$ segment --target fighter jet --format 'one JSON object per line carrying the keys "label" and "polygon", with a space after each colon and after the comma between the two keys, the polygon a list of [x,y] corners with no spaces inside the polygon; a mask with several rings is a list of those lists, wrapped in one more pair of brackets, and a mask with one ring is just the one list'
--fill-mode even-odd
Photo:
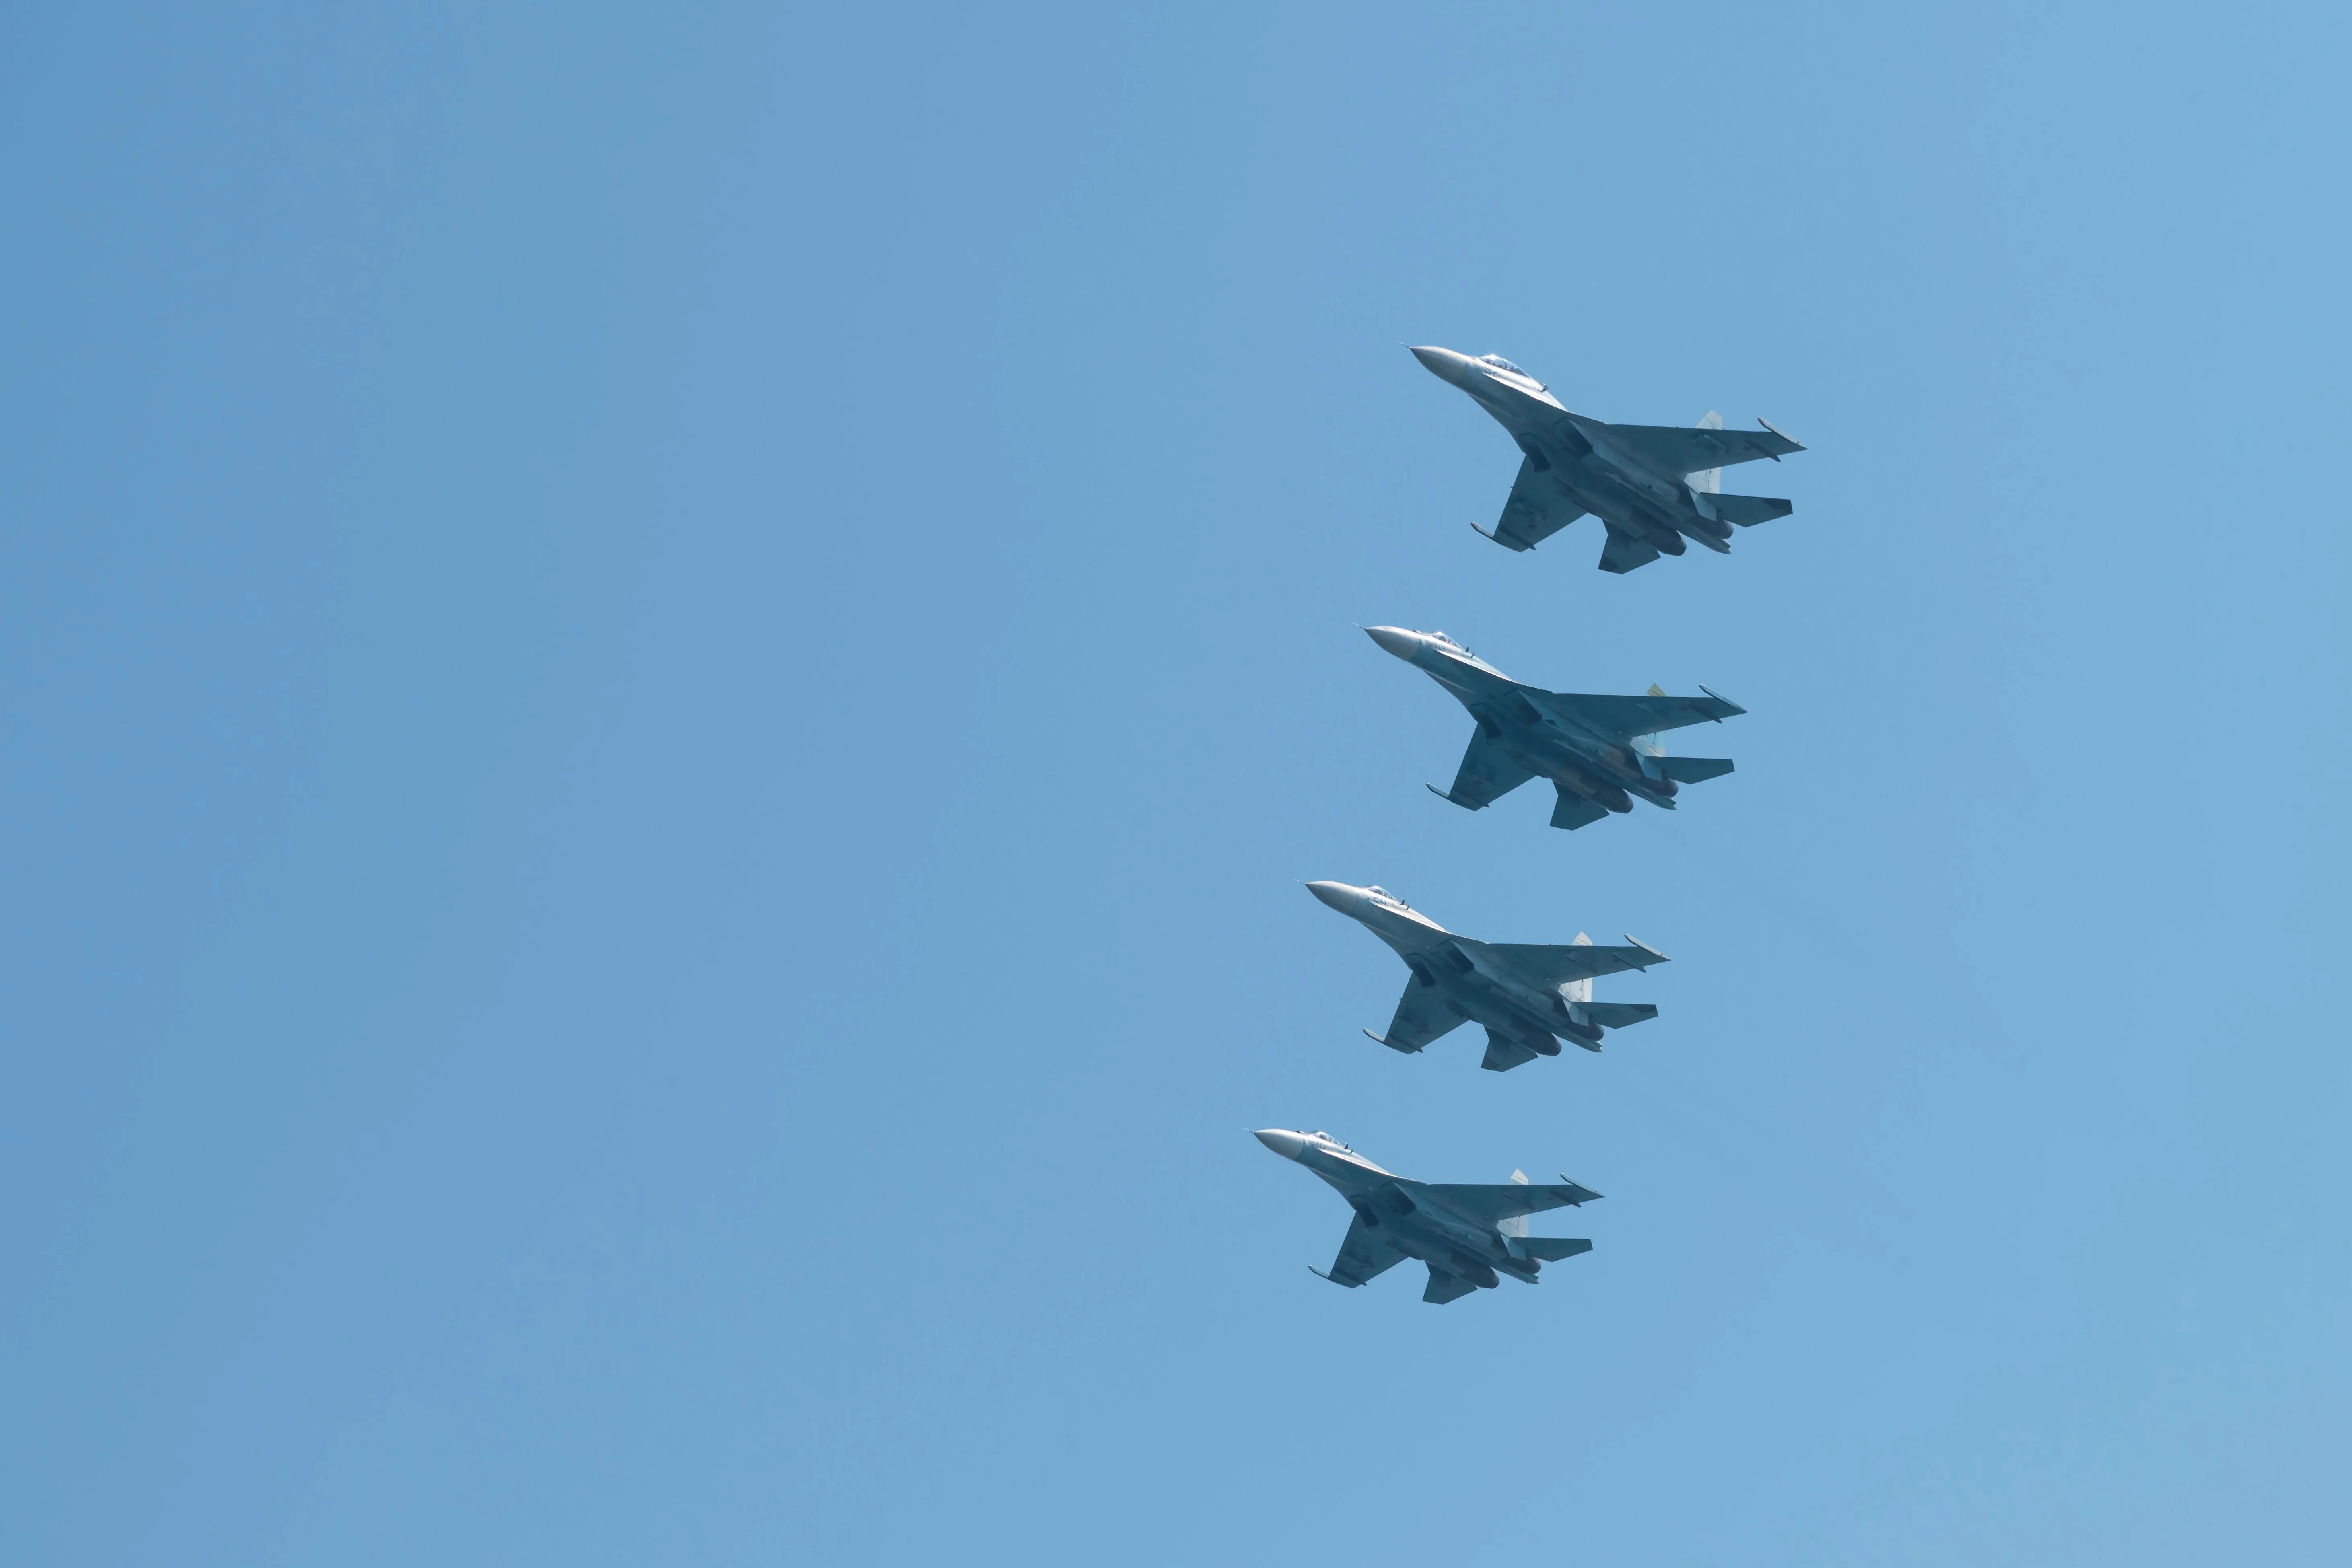
{"label": "fighter jet", "polygon": [[1429,1268],[1423,1301],[1442,1304],[1498,1283],[1498,1272],[1534,1285],[1542,1261],[1561,1260],[1591,1250],[1590,1239],[1528,1237],[1525,1215],[1595,1199],[1602,1196],[1565,1178],[1557,1186],[1529,1186],[1524,1173],[1514,1171],[1510,1184],[1468,1185],[1425,1184],[1396,1176],[1363,1158],[1326,1133],[1265,1129],[1253,1134],[1271,1151],[1305,1166],[1339,1191],[1356,1213],[1330,1271],[1309,1269],[1319,1277],[1353,1289],[1410,1256]]}
{"label": "fighter jet", "polygon": [[1790,500],[1719,494],[1719,470],[1726,466],[1806,449],[1759,417],[1760,432],[1727,431],[1713,412],[1696,428],[1612,424],[1565,410],[1544,384],[1500,355],[1470,356],[1441,347],[1413,347],[1411,351],[1432,373],[1462,389],[1503,426],[1525,455],[1496,528],[1478,532],[1515,551],[1526,551],[1587,512],[1601,517],[1608,535],[1598,566],[1608,572],[1625,573],[1665,555],[1682,556],[1686,538],[1719,553],[1728,553],[1732,529],[1789,515]]}
{"label": "fighter jet", "polygon": [[1559,695],[1515,682],[1442,632],[1377,626],[1364,629],[1381,648],[1422,669],[1466,707],[1477,724],[1451,789],[1431,791],[1468,810],[1480,810],[1535,776],[1549,778],[1559,793],[1550,825],[1570,831],[1632,809],[1632,796],[1673,810],[1679,784],[1696,783],[1734,771],[1731,760],[1664,756],[1658,733],[1705,720],[1717,722],[1747,711],[1701,686],[1704,697],[1668,696],[1654,685],[1642,696]]}
{"label": "fighter jet", "polygon": [[1401,956],[1412,974],[1385,1036],[1362,1031],[1377,1043],[1412,1054],[1468,1020],[1484,1025],[1488,1041],[1481,1067],[1497,1072],[1561,1051],[1557,1036],[1599,1053],[1606,1029],[1628,1026],[1657,1016],[1654,1005],[1591,1001],[1592,977],[1668,961],[1667,956],[1628,936],[1629,946],[1597,946],[1581,932],[1570,946],[1487,944],[1450,933],[1382,888],[1325,881],[1305,884],[1318,900],[1366,925]]}

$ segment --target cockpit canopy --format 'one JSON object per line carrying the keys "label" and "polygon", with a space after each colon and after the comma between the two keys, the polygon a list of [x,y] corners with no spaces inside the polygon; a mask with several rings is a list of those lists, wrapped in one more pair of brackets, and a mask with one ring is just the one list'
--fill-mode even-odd
{"label": "cockpit canopy", "polygon": [[1377,884],[1371,884],[1367,887],[1365,891],[1401,907],[1409,907],[1404,901],[1388,890]]}
{"label": "cockpit canopy", "polygon": [[1540,388],[1544,385],[1522,368],[1496,352],[1477,356],[1480,361],[1535,383]]}
{"label": "cockpit canopy", "polygon": [[1434,640],[1469,657],[1475,657],[1466,647],[1442,631],[1433,631],[1428,634]]}
{"label": "cockpit canopy", "polygon": [[1353,1152],[1349,1146],[1327,1132],[1317,1130],[1308,1135],[1321,1140],[1347,1152]]}

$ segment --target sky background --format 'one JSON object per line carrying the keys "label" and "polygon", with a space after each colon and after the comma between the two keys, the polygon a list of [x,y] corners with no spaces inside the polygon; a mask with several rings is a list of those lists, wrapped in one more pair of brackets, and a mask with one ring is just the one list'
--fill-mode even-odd
{"label": "sky background", "polygon": [[[1436,1562],[1497,1553],[1602,1564],[2340,1563],[2352,1531],[2345,859],[2347,24],[2338,7],[1348,5],[1157,7],[8,6],[0,40],[0,1557],[28,1564]],[[1504,351],[1604,420],[1772,419],[1811,450],[1727,476],[1795,515],[1618,579],[1592,521],[1521,556],[1487,545],[1517,454],[1402,343]],[[1434,800],[1468,733],[1456,705],[1353,628],[1443,627],[1523,681],[1565,691],[1717,688],[1751,711],[1676,747],[1738,761],[1683,805],[1554,833],[1540,786],[1472,815]],[[1374,1047],[1405,972],[1299,881],[1381,882],[1450,926],[1496,941],[1638,935],[1675,961],[1598,989],[1663,1011],[1592,1055],[1483,1074],[1474,1030],[1410,1059]],[[1409,1267],[1349,1293],[1322,1283],[1348,1213],[1246,1134],[1265,1124],[1330,1129],[1386,1166],[1431,1181],[1568,1174],[1608,1197],[1535,1228],[1594,1239],[1591,1255],[1438,1310]]]}

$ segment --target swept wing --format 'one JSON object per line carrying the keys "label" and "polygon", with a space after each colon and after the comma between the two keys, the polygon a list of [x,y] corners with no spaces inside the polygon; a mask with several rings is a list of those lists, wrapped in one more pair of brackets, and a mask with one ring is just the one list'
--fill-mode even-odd
{"label": "swept wing", "polygon": [[1717,721],[1745,713],[1746,709],[1711,694],[1693,698],[1661,695],[1629,696],[1546,693],[1546,701],[1561,716],[1602,734],[1625,739],[1712,720]]}
{"label": "swept wing", "polygon": [[1608,437],[1658,471],[1678,476],[1805,450],[1801,444],[1769,428],[1756,431],[1614,424],[1607,426]]}
{"label": "swept wing", "polygon": [[1564,1177],[1558,1184],[1528,1185],[1517,1183],[1488,1184],[1423,1184],[1425,1191],[1443,1205],[1465,1218],[1491,1225],[1522,1215],[1598,1199],[1602,1196]]}
{"label": "swept wing", "polygon": [[1442,1003],[1440,991],[1433,986],[1425,986],[1418,976],[1410,978],[1386,1033],[1379,1041],[1401,1051],[1415,1052],[1461,1024],[1465,1019]]}
{"label": "swept wing", "polygon": [[1527,550],[1585,514],[1582,507],[1567,498],[1531,458],[1524,458],[1492,538],[1516,550]]}
{"label": "swept wing", "polygon": [[1519,973],[1547,987],[1644,967],[1668,960],[1665,956],[1643,946],[1607,946],[1586,944],[1568,945],[1479,944]]}
{"label": "swept wing", "polygon": [[1444,798],[1470,809],[1481,809],[1533,777],[1532,772],[1509,757],[1497,739],[1490,739],[1487,728],[1483,724],[1472,736],[1452,788]]}
{"label": "swept wing", "polygon": [[1404,1252],[1388,1244],[1358,1216],[1351,1224],[1328,1277],[1334,1282],[1352,1287],[1364,1283],[1408,1256]]}

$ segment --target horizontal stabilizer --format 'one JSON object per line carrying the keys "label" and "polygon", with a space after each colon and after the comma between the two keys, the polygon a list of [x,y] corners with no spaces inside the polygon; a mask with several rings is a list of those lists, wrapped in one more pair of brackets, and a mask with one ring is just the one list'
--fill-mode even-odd
{"label": "horizontal stabilizer", "polygon": [[1693,784],[1734,772],[1734,763],[1728,759],[1678,757],[1659,757],[1645,759],[1645,768],[1654,768],[1662,775],[1681,783]]}
{"label": "horizontal stabilizer", "polygon": [[1747,527],[1789,515],[1793,510],[1792,503],[1786,499],[1719,494],[1710,497],[1711,507],[1721,520],[1742,527]]}
{"label": "horizontal stabilizer", "polygon": [[1658,1010],[1654,1005],[1626,1003],[1598,1003],[1586,1001],[1578,1004],[1592,1023],[1606,1029],[1622,1028],[1654,1018]]}
{"label": "horizontal stabilizer", "polygon": [[1590,1239],[1556,1238],[1523,1238],[1520,1246],[1531,1256],[1548,1261],[1557,1261],[1590,1251],[1593,1246]]}

